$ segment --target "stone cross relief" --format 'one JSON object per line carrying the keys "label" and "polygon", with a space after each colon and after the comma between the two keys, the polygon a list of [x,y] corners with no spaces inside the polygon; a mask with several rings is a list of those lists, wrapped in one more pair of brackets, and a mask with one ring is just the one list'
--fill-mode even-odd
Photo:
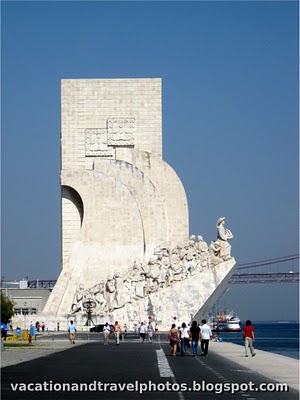
{"label": "stone cross relief", "polygon": [[107,128],[89,128],[85,129],[85,153],[86,157],[97,157],[115,159],[115,147],[134,146],[135,144],[135,140],[136,122],[134,117],[109,117],[107,120]]}
{"label": "stone cross relief", "polygon": [[107,313],[120,308],[127,304],[131,304],[165,288],[172,286],[178,282],[189,278],[199,273],[206,268],[211,268],[225,261],[231,259],[231,247],[227,240],[233,238],[232,232],[224,227],[225,218],[223,217],[217,221],[218,236],[217,240],[212,242],[210,246],[204,241],[202,236],[191,235],[187,242],[179,244],[171,250],[169,244],[165,243],[155,248],[153,257],[151,257],[146,265],[134,261],[133,266],[122,275],[118,272],[90,288],[85,290],[83,283],[79,285],[74,297],[70,312],[73,314],[84,311],[83,304],[85,300],[92,300],[97,304],[93,312],[100,312]]}

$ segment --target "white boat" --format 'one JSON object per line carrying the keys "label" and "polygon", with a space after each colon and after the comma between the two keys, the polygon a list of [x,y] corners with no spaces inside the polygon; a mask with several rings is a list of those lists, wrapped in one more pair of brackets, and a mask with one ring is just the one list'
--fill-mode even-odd
{"label": "white boat", "polygon": [[240,320],[238,317],[232,317],[227,321],[226,331],[241,331]]}
{"label": "white boat", "polygon": [[240,321],[239,317],[236,316],[235,317],[233,311],[231,312],[226,311],[228,312],[223,312],[219,313],[216,317],[209,317],[208,319],[212,329],[212,331],[241,331]]}

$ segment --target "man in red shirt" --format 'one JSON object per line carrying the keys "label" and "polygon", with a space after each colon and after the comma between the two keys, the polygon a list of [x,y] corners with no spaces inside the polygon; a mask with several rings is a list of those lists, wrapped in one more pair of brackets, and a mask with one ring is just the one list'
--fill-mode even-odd
{"label": "man in red shirt", "polygon": [[248,357],[247,353],[248,345],[250,348],[250,352],[252,357],[256,356],[255,355],[253,344],[255,340],[254,333],[254,329],[252,325],[250,320],[247,320],[246,323],[245,327],[243,329],[243,337],[245,344],[245,356]]}

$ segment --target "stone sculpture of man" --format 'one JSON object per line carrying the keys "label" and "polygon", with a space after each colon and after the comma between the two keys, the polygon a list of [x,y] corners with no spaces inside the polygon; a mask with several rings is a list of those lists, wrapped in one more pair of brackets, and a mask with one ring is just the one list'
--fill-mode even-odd
{"label": "stone sculpture of man", "polygon": [[107,303],[104,297],[105,287],[105,281],[101,281],[101,282],[90,289],[90,292],[93,296],[94,301],[95,299],[96,305],[96,309],[98,312],[98,309],[101,310],[107,311]]}
{"label": "stone sculpture of man", "polygon": [[209,268],[210,264],[210,256],[208,246],[206,242],[204,241],[202,236],[200,235],[198,236],[197,237],[197,241],[196,245],[198,252],[200,264],[200,270],[205,267],[208,266]]}
{"label": "stone sculpture of man", "polygon": [[106,287],[106,293],[109,310],[109,311],[113,311],[114,307],[113,300],[114,302],[115,292],[115,288],[114,281],[112,276],[110,276],[107,278]]}
{"label": "stone sculpture of man", "polygon": [[85,299],[86,299],[87,293],[84,288],[84,284],[80,284],[75,294],[71,309],[71,312],[74,314],[79,311],[82,311],[83,309],[83,305],[82,305]]}
{"label": "stone sculpture of man", "polygon": [[223,217],[218,219],[217,224],[218,233],[218,237],[216,241],[211,243],[210,248],[209,247],[210,252],[213,257],[212,258],[213,264],[216,264],[216,257],[221,260],[220,261],[220,262],[229,260],[231,257],[231,247],[229,243],[228,242],[229,239],[233,238],[233,234],[230,230],[225,228],[224,223],[225,225],[225,217]]}
{"label": "stone sculpture of man", "polygon": [[137,299],[144,298],[145,292],[144,294],[145,282],[145,276],[146,274],[142,265],[138,265],[135,260],[131,274],[131,282],[134,288],[134,293],[133,298],[137,300]]}
{"label": "stone sculpture of man", "polygon": [[123,306],[124,304],[124,296],[125,288],[123,279],[119,272],[114,275],[114,282],[116,291],[115,292],[114,304],[114,308],[119,308]]}

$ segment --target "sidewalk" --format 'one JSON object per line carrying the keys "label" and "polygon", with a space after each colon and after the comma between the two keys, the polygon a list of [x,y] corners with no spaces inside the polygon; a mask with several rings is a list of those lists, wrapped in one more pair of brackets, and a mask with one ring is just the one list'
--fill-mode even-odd
{"label": "sidewalk", "polygon": [[46,340],[39,342],[35,343],[31,346],[25,347],[13,347],[5,348],[5,350],[1,352],[1,368],[17,364],[50,355],[51,354],[71,348],[69,340],[56,340],[55,341],[51,340]]}
{"label": "sidewalk", "polygon": [[281,383],[287,383],[290,387],[299,391],[299,360],[260,350],[255,350],[255,357],[245,357],[244,346],[226,342],[210,342],[209,351],[215,352],[215,353],[240,365]]}

